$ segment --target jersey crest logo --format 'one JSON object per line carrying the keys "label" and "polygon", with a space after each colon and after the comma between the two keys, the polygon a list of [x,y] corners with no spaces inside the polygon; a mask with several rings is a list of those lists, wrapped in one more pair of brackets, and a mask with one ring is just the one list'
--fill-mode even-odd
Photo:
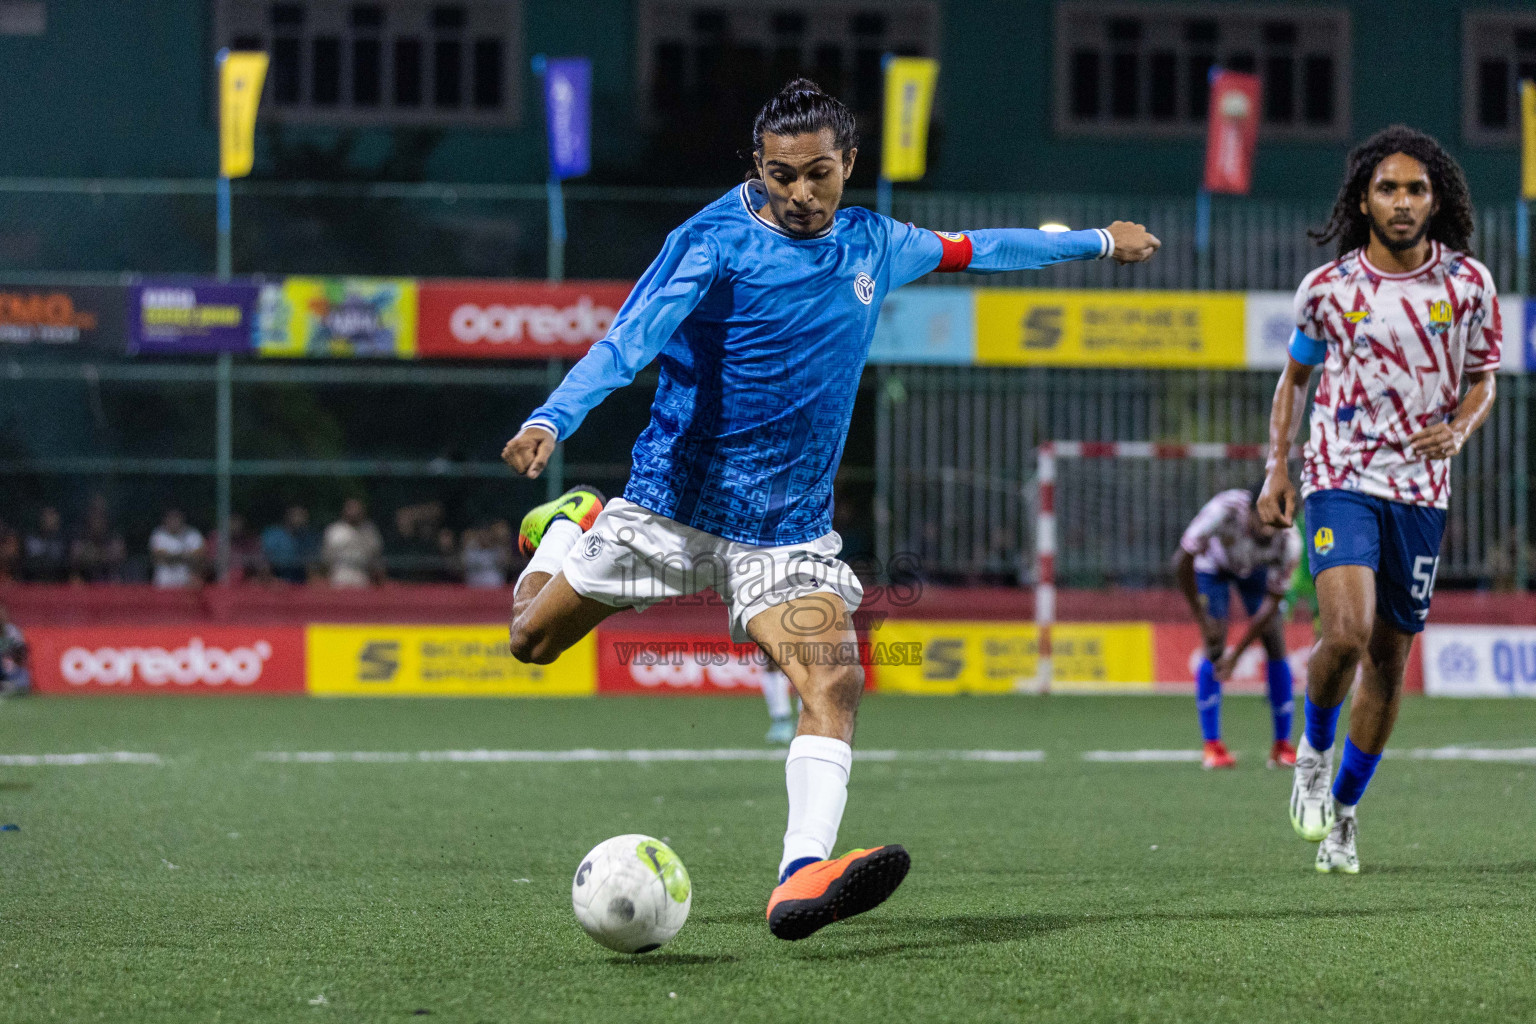
{"label": "jersey crest logo", "polygon": [[1314,535],[1314,548],[1320,554],[1325,555],[1332,551],[1335,545],[1334,536],[1330,527],[1320,527]]}
{"label": "jersey crest logo", "polygon": [[1432,333],[1443,334],[1453,325],[1453,312],[1450,302],[1443,300],[1431,303],[1430,307],[1428,328]]}
{"label": "jersey crest logo", "polygon": [[1344,319],[1351,323],[1357,325],[1371,322],[1372,315],[1370,308],[1363,308],[1344,312]]}
{"label": "jersey crest logo", "polygon": [[876,284],[868,274],[860,272],[857,276],[853,285],[855,293],[860,302],[866,305],[871,304]]}

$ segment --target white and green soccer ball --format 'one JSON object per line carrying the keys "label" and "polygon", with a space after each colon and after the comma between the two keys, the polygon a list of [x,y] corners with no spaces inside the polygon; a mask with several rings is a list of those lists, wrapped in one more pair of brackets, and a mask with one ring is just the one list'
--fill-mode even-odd
{"label": "white and green soccer ball", "polygon": [[683,863],[665,843],[642,834],[627,834],[608,839],[591,850],[580,862],[572,886],[573,909],[578,922],[594,940],[606,947],[624,953],[643,953],[653,951],[673,938],[687,919],[691,904],[691,882]]}

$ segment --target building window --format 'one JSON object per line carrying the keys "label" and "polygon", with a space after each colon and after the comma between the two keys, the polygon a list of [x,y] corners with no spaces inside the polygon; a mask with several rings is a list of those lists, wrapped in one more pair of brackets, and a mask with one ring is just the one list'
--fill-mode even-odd
{"label": "building window", "polygon": [[372,0],[368,3],[343,0],[217,0],[216,32],[222,46],[268,51],[271,62],[260,115],[264,119],[301,123],[417,125],[511,125],[520,120],[521,0]]}
{"label": "building window", "polygon": [[769,5],[756,0],[641,0],[639,7],[639,84],[648,114],[655,119],[724,105],[754,111],[787,81],[801,75],[814,79],[826,92],[838,96],[856,112],[866,135],[874,128],[882,102],[882,55],[931,56],[938,54],[939,4],[922,0],[878,0],[819,2],[808,0],[777,0]]}
{"label": "building window", "polygon": [[1492,12],[1467,12],[1463,16],[1463,129],[1468,142],[1496,145],[1518,144],[1520,133],[1519,82],[1524,79],[1536,79],[1536,13]]}
{"label": "building window", "polygon": [[1349,134],[1349,12],[1332,8],[1191,4],[1110,4],[1063,2],[1055,9],[1054,108],[1057,132],[1084,135],[1195,137],[1203,133],[1208,111],[1210,69],[1214,66],[1258,75],[1262,86],[1261,133],[1264,138],[1309,141],[1343,140]]}

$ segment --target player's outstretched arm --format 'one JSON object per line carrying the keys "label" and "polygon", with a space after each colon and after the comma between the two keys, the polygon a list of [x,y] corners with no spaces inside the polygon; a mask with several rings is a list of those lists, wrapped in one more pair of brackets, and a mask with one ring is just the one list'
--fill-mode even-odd
{"label": "player's outstretched arm", "polygon": [[984,274],[1035,269],[1063,262],[1112,258],[1121,263],[1140,262],[1151,258],[1162,243],[1141,225],[1118,220],[1106,228],[1056,232],[1017,228],[981,229],[958,233],[932,231],[882,218],[891,233],[891,287],[898,287],[934,271]]}
{"label": "player's outstretched arm", "polygon": [[1160,240],[1142,225],[1127,221],[1114,221],[1106,230],[1111,237],[1113,244],[1112,258],[1121,264],[1144,262],[1151,259],[1161,245]]}
{"label": "player's outstretched arm", "polygon": [[608,333],[573,367],[549,398],[525,420],[517,435],[504,446],[502,458],[516,472],[535,479],[547,463],[556,442],[572,435],[588,413],[614,390],[630,383],[641,369],[655,359],[689,314],[695,309],[713,283],[717,262],[710,242],[685,227],[671,233],[664,248],[621,307]]}
{"label": "player's outstretched arm", "polygon": [[1257,510],[1262,520],[1269,526],[1290,528],[1293,524],[1297,506],[1297,493],[1289,475],[1288,460],[1305,404],[1307,387],[1314,366],[1299,362],[1291,356],[1277,386],[1272,403],[1266,478],[1257,503]]}
{"label": "player's outstretched arm", "polygon": [[1436,423],[1415,433],[1408,439],[1414,453],[1423,459],[1448,459],[1459,453],[1470,435],[1480,427],[1490,413],[1496,394],[1496,379],[1493,371],[1479,371],[1466,374],[1470,385],[1458,406],[1457,412],[1450,423]]}

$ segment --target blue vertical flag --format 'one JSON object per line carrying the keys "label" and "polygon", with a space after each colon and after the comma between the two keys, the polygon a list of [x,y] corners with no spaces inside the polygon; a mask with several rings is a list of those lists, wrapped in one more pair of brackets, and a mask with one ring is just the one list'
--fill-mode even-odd
{"label": "blue vertical flag", "polygon": [[587,57],[547,59],[544,76],[548,146],[551,178],[558,180],[582,176],[590,171],[590,132],[591,62]]}

